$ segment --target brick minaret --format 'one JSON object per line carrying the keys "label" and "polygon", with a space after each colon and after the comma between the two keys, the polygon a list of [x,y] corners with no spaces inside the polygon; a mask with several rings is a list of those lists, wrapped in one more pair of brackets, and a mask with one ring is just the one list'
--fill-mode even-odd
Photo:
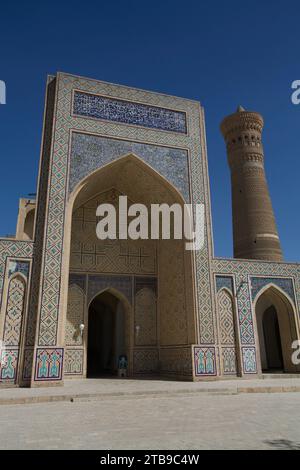
{"label": "brick minaret", "polygon": [[261,136],[264,122],[262,116],[255,112],[249,112],[240,106],[235,113],[226,117],[221,124],[221,130],[227,146],[228,160],[231,172],[232,192],[232,210],[233,220],[234,258],[282,261],[282,253],[275,220],[264,169],[264,156]]}

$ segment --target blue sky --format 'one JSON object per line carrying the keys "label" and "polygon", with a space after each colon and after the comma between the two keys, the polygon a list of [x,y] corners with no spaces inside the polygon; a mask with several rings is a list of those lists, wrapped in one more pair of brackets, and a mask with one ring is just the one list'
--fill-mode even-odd
{"label": "blue sky", "polygon": [[7,105],[0,105],[0,235],[15,233],[18,198],[36,191],[36,187],[46,74],[60,71],[199,100],[205,108],[215,247],[216,256],[232,256],[232,244],[230,176],[227,164],[225,147],[219,129],[220,120],[241,104],[248,109],[261,112],[265,120],[264,142],[267,175],[285,257],[289,261],[299,260],[300,138],[300,106],[291,105],[291,82],[300,78],[299,52],[300,48],[299,2],[253,0],[249,3],[239,1],[163,0],[127,0],[63,2],[45,0],[41,2],[6,2],[1,4],[0,54],[0,79],[7,83]]}

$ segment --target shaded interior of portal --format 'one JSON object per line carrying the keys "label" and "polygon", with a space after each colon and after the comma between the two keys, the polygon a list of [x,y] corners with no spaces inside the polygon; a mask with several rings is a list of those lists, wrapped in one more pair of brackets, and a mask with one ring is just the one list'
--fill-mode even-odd
{"label": "shaded interior of portal", "polygon": [[91,303],[89,309],[88,334],[87,374],[88,377],[96,377],[108,375],[116,375],[118,367],[118,360],[121,355],[126,355],[125,344],[125,318],[123,304],[116,296],[107,291],[96,297]]}
{"label": "shaded interior of portal", "polygon": [[270,287],[260,296],[256,304],[256,312],[257,328],[260,350],[261,367],[263,372],[280,372],[294,373],[298,371],[297,365],[293,363],[293,341],[298,337],[293,306],[286,296],[274,287]]}
{"label": "shaded interior of portal", "polygon": [[279,325],[278,319],[277,312],[274,306],[272,306],[265,310],[263,317],[263,330],[265,347],[266,359],[266,371],[283,371],[284,367]]}

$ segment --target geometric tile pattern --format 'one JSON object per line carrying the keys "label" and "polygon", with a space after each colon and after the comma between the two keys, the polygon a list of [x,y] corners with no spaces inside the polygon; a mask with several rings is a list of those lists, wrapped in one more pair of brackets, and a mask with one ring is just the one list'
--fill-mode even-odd
{"label": "geometric tile pattern", "polygon": [[218,294],[218,307],[220,330],[220,340],[223,345],[230,344],[234,344],[235,342],[234,316],[233,300],[229,293],[225,290],[221,290]]}
{"label": "geometric tile pattern", "polygon": [[[64,227],[64,214],[65,202],[64,198],[67,169],[67,165],[63,165],[62,154],[62,150],[60,142],[53,143],[52,126],[53,122],[51,122],[55,117],[54,111],[55,107],[52,101],[55,96],[56,89],[51,89],[55,84],[54,79],[49,85],[49,90],[48,116],[46,116],[46,126],[43,153],[43,168],[45,173],[41,175],[40,184],[39,188],[36,239],[37,243],[41,242],[41,247],[37,247],[37,252],[42,257],[36,263],[37,268],[36,277],[37,275],[36,283],[40,277],[42,287],[39,293],[39,298],[34,300],[33,304],[37,301],[37,306],[33,305],[32,314],[39,315],[39,337],[38,344],[41,346],[55,346],[56,342],[58,313],[60,296],[60,291],[62,242],[62,238]],[[62,132],[62,122],[56,132]],[[40,312],[35,313],[35,310],[40,303]],[[40,275],[40,269],[42,269],[42,275]],[[52,148],[55,152],[51,154]],[[51,181],[49,189],[49,178]],[[45,199],[49,197],[48,201]]]}
{"label": "geometric tile pattern", "polygon": [[4,328],[3,341],[6,347],[11,346],[19,347],[20,343],[22,322],[23,321],[24,307],[25,296],[26,286],[23,278],[16,276],[10,282],[8,292],[8,297]]}
{"label": "geometric tile pattern", "polygon": [[[221,373],[225,375],[236,375],[237,371],[236,345],[237,337],[236,339],[235,318],[235,311],[233,297],[227,290],[227,282],[224,288],[220,289],[217,295],[217,312],[220,336],[219,340],[221,345]],[[231,286],[233,286],[231,278],[226,278],[231,281]]]}
{"label": "geometric tile pattern", "polygon": [[217,372],[216,373],[215,347],[207,347],[207,348],[195,346],[194,349],[194,353],[195,375],[198,376],[215,376]]}
{"label": "geometric tile pattern", "polygon": [[133,354],[133,369],[135,374],[142,373],[150,374],[153,373],[157,373],[158,369],[158,351],[155,349],[143,349],[139,350],[135,350]]}
{"label": "geometric tile pattern", "polygon": [[164,130],[177,132],[186,133],[186,115],[184,112],[174,111],[158,107],[149,106],[141,103],[131,102],[74,91],[74,97],[73,112],[78,115],[95,118],[142,126]]}
{"label": "geometric tile pattern", "polygon": [[64,374],[67,375],[82,375],[83,371],[83,357],[84,353],[83,350],[77,349],[66,349],[65,353],[64,366]]}
{"label": "geometric tile pattern", "polygon": [[226,288],[233,293],[233,278],[228,276],[216,276],[216,287],[217,293],[220,289],[225,288]]}
{"label": "geometric tile pattern", "polygon": [[[6,308],[6,314],[3,334],[5,342],[10,343],[13,347],[11,350],[7,345],[1,350],[0,380],[7,381],[15,383],[17,370],[19,353],[18,349],[20,340],[22,323],[24,311],[23,306],[25,291],[26,287],[22,278],[15,277],[9,286],[8,301]],[[24,258],[29,259],[33,256],[33,241],[24,241],[8,240],[2,239],[0,242],[0,303],[1,305],[3,291],[5,270],[7,272],[7,276],[10,277],[17,272],[21,272],[26,278],[28,274],[29,264]],[[7,257],[14,258],[14,260],[8,262]]]}
{"label": "geometric tile pattern", "polygon": [[38,348],[36,351],[35,374],[35,381],[44,380],[51,381],[61,380],[62,376],[63,358],[63,348],[56,348],[52,349],[48,348],[46,349]]}
{"label": "geometric tile pattern", "polygon": [[188,153],[186,150],[142,143],[85,134],[74,132],[72,136],[70,160],[69,193],[85,177],[94,171],[111,162],[127,154],[135,154],[158,172],[174,185],[183,196],[186,201],[190,201],[189,186],[188,157]]}
{"label": "geometric tile pattern", "polygon": [[244,373],[247,374],[256,374],[257,372],[256,357],[256,348],[254,347],[242,347],[242,352],[244,368]]}
{"label": "geometric tile pattern", "polygon": [[0,361],[0,381],[7,382],[15,383],[16,381],[17,370],[18,362],[18,357],[19,353],[18,349],[5,349],[5,348],[1,350]]}
{"label": "geometric tile pattern", "polygon": [[198,133],[197,144],[195,141],[195,150],[198,151],[201,158],[197,158],[196,154],[191,153],[191,162],[192,200],[193,204],[204,204],[205,214],[204,237],[203,248],[195,253],[196,262],[196,279],[198,303],[199,327],[199,343],[203,344],[214,344],[215,340],[215,330],[216,326],[213,311],[212,299],[213,293],[212,291],[213,281],[211,269],[212,243],[211,222],[211,215],[209,194],[210,194],[207,163],[205,134],[203,110],[200,108],[200,130],[198,121]]}
{"label": "geometric tile pattern", "polygon": [[237,366],[236,357],[236,352],[235,347],[223,347],[222,349],[221,347],[222,357],[222,371],[224,375],[237,375],[237,369],[236,364]]}
{"label": "geometric tile pattern", "polygon": [[248,281],[246,281],[243,277],[237,276],[237,289],[238,311],[239,324],[240,330],[241,344],[244,345],[254,344],[255,343],[253,322],[251,304],[251,300]]}
{"label": "geometric tile pattern", "polygon": [[280,288],[292,299],[295,304],[295,296],[293,284],[292,279],[281,278],[271,277],[251,277],[251,286],[252,300],[254,300],[259,291],[267,285],[272,283]]}

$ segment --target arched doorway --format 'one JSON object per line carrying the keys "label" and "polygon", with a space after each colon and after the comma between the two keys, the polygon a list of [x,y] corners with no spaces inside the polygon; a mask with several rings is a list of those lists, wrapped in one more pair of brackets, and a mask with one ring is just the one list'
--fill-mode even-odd
{"label": "arched doorway", "polygon": [[119,356],[127,355],[125,339],[125,325],[126,321],[124,307],[121,301],[109,291],[105,291],[96,296],[89,305],[88,320],[88,337],[87,360],[87,377],[96,377],[106,375],[113,375],[117,373]]}
{"label": "arched doorway", "polygon": [[274,306],[272,305],[264,311],[262,319],[262,323],[264,339],[266,361],[265,362],[266,371],[284,371],[283,362],[281,342],[279,326],[277,312]]}
{"label": "arched doorway", "polygon": [[260,292],[254,303],[256,317],[257,333],[259,344],[261,364],[261,368],[263,372],[297,372],[297,366],[292,363],[292,352],[293,354],[292,344],[294,340],[298,339],[298,329],[295,316],[295,310],[293,304],[285,294],[276,286],[270,285]]}

